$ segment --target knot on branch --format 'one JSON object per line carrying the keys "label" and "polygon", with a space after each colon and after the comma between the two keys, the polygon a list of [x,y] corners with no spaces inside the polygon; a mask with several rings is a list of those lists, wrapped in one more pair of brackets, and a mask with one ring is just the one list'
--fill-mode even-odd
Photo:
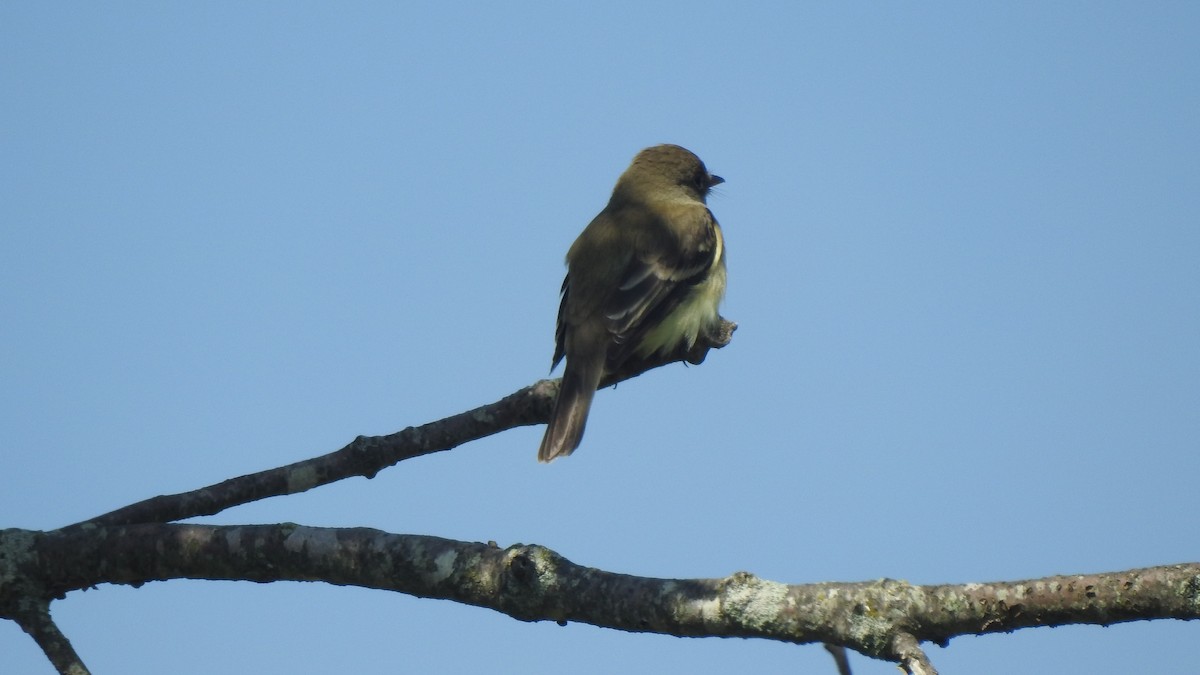
{"label": "knot on branch", "polygon": [[549,618],[565,624],[565,610],[562,606],[560,588],[560,566],[565,559],[545,547],[516,544],[505,549],[501,574],[500,592],[506,605],[512,610],[511,615],[524,621],[535,621]]}
{"label": "knot on branch", "polygon": [[720,597],[722,612],[742,624],[757,630],[772,631],[780,628],[776,625],[782,619],[779,609],[786,601],[789,588],[786,584],[765,580],[747,572],[737,572],[725,580]]}
{"label": "knot on branch", "polygon": [[908,635],[910,630],[910,615],[921,603],[920,590],[907,582],[884,578],[877,581],[864,589],[866,591],[845,619],[847,634],[853,642],[852,647],[859,651],[876,657],[895,661],[900,659],[902,655],[897,642],[898,637]]}

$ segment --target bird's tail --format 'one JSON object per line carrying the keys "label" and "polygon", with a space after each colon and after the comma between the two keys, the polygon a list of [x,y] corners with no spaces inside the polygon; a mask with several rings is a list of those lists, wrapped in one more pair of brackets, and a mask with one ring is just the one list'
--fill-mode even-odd
{"label": "bird's tail", "polygon": [[578,356],[573,362],[569,357],[551,418],[539,449],[538,458],[539,462],[549,462],[557,457],[570,455],[580,444],[593,398],[603,373],[603,358],[597,359],[595,363],[586,362]]}

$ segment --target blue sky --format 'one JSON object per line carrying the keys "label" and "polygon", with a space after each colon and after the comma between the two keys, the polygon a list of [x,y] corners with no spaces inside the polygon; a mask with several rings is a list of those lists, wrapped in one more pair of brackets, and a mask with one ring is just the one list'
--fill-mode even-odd
{"label": "blue sky", "polygon": [[[337,449],[357,435],[387,433],[491,402],[547,374],[564,253],[639,148],[666,141],[690,147],[727,181],[709,201],[726,232],[730,283],[724,314],[741,325],[732,344],[698,368],[668,367],[599,394],[582,448],[548,467],[534,462],[542,427],[528,427],[334,486],[238,508],[209,521],[368,527],[478,541],[541,543],[584,565],[657,577],[721,576],[740,570],[791,583],[895,577],[920,584],[1015,579],[1194,561],[1200,427],[1200,8],[1181,3],[612,4],[580,8],[560,4],[4,3],[0,17],[0,446],[9,462],[0,476],[0,527],[54,528],[159,493],[180,491]],[[516,621],[486,610],[359,589],[182,581],[75,593],[52,609],[95,673],[450,671],[613,673],[834,672],[823,649],[743,640],[690,640]],[[960,638],[930,654],[943,672],[1192,672],[1200,625],[1160,622]],[[52,673],[49,663],[12,623],[0,624],[4,673]],[[894,673],[893,665],[855,657],[856,674]]]}

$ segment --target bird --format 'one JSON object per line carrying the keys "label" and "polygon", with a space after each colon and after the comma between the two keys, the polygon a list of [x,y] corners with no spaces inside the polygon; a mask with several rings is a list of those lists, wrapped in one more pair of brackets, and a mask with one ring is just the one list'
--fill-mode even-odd
{"label": "bird", "polygon": [[572,454],[580,445],[594,394],[606,374],[617,372],[626,362],[690,350],[700,336],[720,324],[719,307],[726,289],[725,245],[721,229],[705,201],[711,190],[725,180],[711,173],[696,154],[678,145],[662,144],[641,150],[618,179],[607,204],[574,241],[566,256],[567,273],[562,285],[551,371],[565,358],[566,363],[553,411],[538,451],[540,463]]}

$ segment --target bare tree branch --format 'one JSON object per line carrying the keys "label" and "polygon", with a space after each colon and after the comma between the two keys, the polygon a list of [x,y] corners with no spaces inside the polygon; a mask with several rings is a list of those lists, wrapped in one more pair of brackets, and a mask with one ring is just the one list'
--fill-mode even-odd
{"label": "bare tree branch", "polygon": [[[541,546],[516,544],[502,550],[497,545],[456,541],[429,536],[393,534],[366,528],[316,528],[291,524],[239,526],[141,524],[119,527],[85,527],[42,533],[14,530],[0,531],[0,550],[19,550],[23,564],[0,574],[0,579],[19,579],[28,587],[46,588],[47,598],[103,583],[131,584],[179,578],[269,581],[315,581],[387,590],[490,608],[523,621],[579,622],[626,631],[698,637],[754,637],[796,643],[828,643],[900,664],[909,674],[931,675],[937,673],[919,647],[920,640],[944,644],[952,637],[1067,624],[1110,624],[1135,620],[1200,618],[1200,564],[1185,564],[1090,575],[1060,576],[1027,581],[956,585],[918,586],[890,579],[855,583],[783,584],[740,572],[721,579],[661,579],[631,576],[580,566]],[[11,597],[11,589],[0,582],[0,597]]]}
{"label": "bare tree branch", "polygon": [[557,381],[544,380],[520,390],[496,402],[417,427],[410,427],[386,436],[359,436],[340,450],[307,460],[230,479],[189,492],[154,497],[71,526],[77,528],[82,526],[166,522],[215,514],[231,507],[271,497],[297,493],[354,476],[373,478],[380,470],[404,460],[449,449],[511,428],[545,422],[557,390]]}
{"label": "bare tree branch", "polygon": [[[412,427],[384,436],[360,436],[341,449],[328,454],[288,465],[241,476],[189,492],[154,497],[70,526],[99,525],[111,526],[139,523],[162,523],[215,514],[231,507],[271,497],[297,493],[354,476],[372,478],[380,471],[404,460],[442,451],[510,429],[548,421],[559,386],[559,380],[542,380],[490,404],[417,427]],[[702,336],[691,349],[644,360],[630,361],[621,371],[607,375],[601,386],[609,386],[637,376],[651,369],[678,362],[702,363],[710,349],[719,349],[729,344],[737,327],[735,323],[722,319],[716,333]]]}
{"label": "bare tree branch", "polygon": [[32,637],[42,650],[60,675],[90,675],[90,672],[77,654],[67,638],[60,630],[50,616],[48,601],[42,601],[34,612],[16,616],[15,619],[22,629]]}

